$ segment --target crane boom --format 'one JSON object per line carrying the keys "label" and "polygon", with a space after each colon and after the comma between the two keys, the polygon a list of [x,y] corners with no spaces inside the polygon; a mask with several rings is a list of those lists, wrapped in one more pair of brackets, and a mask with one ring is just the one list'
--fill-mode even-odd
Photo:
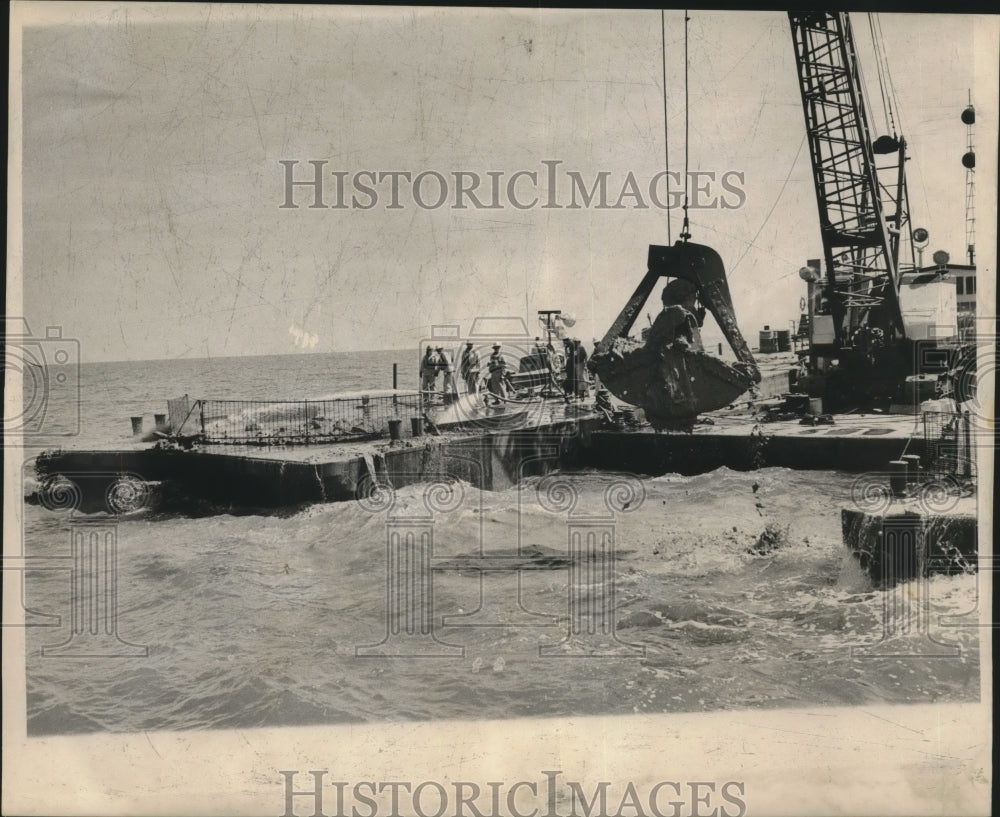
{"label": "crane boom", "polygon": [[[836,347],[850,346],[855,331],[862,327],[879,328],[887,339],[905,337],[899,301],[899,233],[905,222],[905,140],[885,136],[872,143],[850,19],[845,12],[789,12],[797,69],[818,206],[826,269],[826,294],[834,324]],[[886,215],[873,154],[899,151],[899,174],[895,194],[895,210]]]}

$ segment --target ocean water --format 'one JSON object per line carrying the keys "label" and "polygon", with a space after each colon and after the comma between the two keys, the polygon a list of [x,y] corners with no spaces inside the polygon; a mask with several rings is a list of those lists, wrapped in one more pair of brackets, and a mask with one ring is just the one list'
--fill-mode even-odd
{"label": "ocean water", "polygon": [[32,395],[37,394],[35,418],[44,407],[40,431],[26,440],[35,451],[39,447],[112,447],[132,440],[130,417],[144,415],[146,429],[151,428],[153,413],[167,413],[167,400],[187,394],[193,399],[278,400],[320,399],[335,393],[393,388],[393,365],[397,364],[397,384],[400,389],[418,389],[419,349],[407,350],[148,361],[95,363],[67,366],[49,365],[44,381],[36,383],[25,377],[25,403],[32,404]]}
{"label": "ocean water", "polygon": [[[621,477],[597,472],[567,473],[488,493],[460,483],[446,496],[428,497],[425,485],[402,488],[386,504],[324,503],[288,515],[133,515],[117,519],[118,565],[117,635],[121,642],[146,648],[146,656],[75,658],[41,652],[68,639],[72,600],[67,570],[32,571],[25,575],[26,607],[61,620],[58,626],[27,629],[28,734],[228,728],[418,719],[531,717],[980,700],[978,629],[955,625],[976,617],[977,576],[941,576],[891,592],[873,590],[841,543],[840,508],[850,503],[851,474],[770,469],[744,473],[721,469],[691,478],[670,474],[636,481],[627,502],[610,503]],[[186,391],[193,397],[288,398],[390,384],[392,362],[400,362],[400,387],[416,386],[415,353],[387,353],[86,365],[81,368],[81,432],[74,445],[102,445],[128,439],[128,416]],[[24,554],[57,558],[69,554],[73,518],[29,504],[24,513]],[[397,533],[423,538],[425,562],[393,571],[386,542]],[[569,544],[579,529],[614,539],[613,562],[588,559]],[[389,610],[430,586],[418,615],[392,632]],[[390,578],[403,574],[425,580],[393,585]],[[569,495],[588,520],[578,518],[563,501]],[[912,618],[924,602],[929,614],[924,625]]]}

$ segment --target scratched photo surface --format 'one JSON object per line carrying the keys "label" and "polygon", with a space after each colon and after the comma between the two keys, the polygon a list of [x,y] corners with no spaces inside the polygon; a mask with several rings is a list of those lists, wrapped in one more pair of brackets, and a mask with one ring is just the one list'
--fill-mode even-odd
{"label": "scratched photo surface", "polygon": [[[20,5],[19,133],[19,271],[8,303],[4,342],[19,350],[20,407],[4,428],[23,436],[6,450],[5,569],[5,636],[17,629],[23,662],[22,739],[29,741],[242,730],[507,723],[513,730],[598,717],[638,724],[663,716],[879,707],[982,708],[989,722],[988,571],[977,571],[977,548],[990,541],[993,402],[967,392],[966,414],[853,411],[807,427],[779,413],[820,296],[805,279],[825,255],[792,32],[785,12],[609,12],[338,7],[95,6],[82,17]],[[889,155],[877,155],[885,196],[903,203],[901,267],[953,266],[960,331],[994,349],[998,24],[992,17],[851,14],[871,138],[906,136],[906,192]],[[584,359],[607,353],[605,337],[661,249],[683,239],[718,252],[734,331],[710,306],[699,341],[736,384],[709,421],[650,427],[617,391],[607,413]],[[661,277],[636,302],[628,329],[638,339],[660,312]],[[971,733],[949,768],[979,768],[990,738]],[[974,811],[988,792],[988,767],[952,802]],[[266,813],[285,807],[286,781],[268,767]],[[928,565],[901,554],[918,536],[931,544]],[[742,815],[753,797],[722,798],[709,804]],[[749,351],[761,381],[754,395],[744,374]],[[899,577],[885,578],[886,548],[895,547]],[[908,403],[940,396],[908,382]],[[493,379],[498,351],[511,374],[505,384]],[[611,812],[633,809],[617,790]],[[436,374],[423,360],[440,347]],[[980,176],[962,158],[975,150]]]}

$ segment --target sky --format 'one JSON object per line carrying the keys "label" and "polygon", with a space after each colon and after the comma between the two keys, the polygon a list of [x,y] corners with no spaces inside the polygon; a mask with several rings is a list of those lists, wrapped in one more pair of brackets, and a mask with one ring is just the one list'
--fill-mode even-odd
{"label": "sky", "polygon": [[[458,325],[466,333],[477,317],[529,316],[539,309],[563,309],[577,318],[573,333],[587,341],[602,336],[644,273],[648,245],[678,239],[682,212],[656,206],[648,185],[668,165],[664,141],[664,60],[669,164],[675,198],[686,166],[703,174],[691,213],[691,240],[712,246],[723,256],[741,329],[748,338],[797,318],[803,287],[797,270],[822,251],[788,20],[784,12],[690,12],[688,46],[688,105],[685,109],[684,12],[660,12],[103,4],[69,6],[54,4],[15,5],[11,59],[23,69],[20,90],[12,86],[12,143],[22,206],[14,215],[9,269],[22,268],[23,305],[8,303],[8,314],[23,313],[36,336],[54,324],[80,343],[82,361],[93,361],[413,348],[436,325]],[[965,127],[958,119],[971,91],[976,108],[978,274],[983,295],[995,274],[998,17],[881,14],[878,18],[898,104],[896,122],[908,143],[911,220],[931,233],[928,252],[945,248],[957,262],[965,256]],[[867,14],[854,14],[854,27],[877,132],[884,130]],[[285,183],[312,179],[316,165],[323,173],[322,207],[312,207],[314,187]],[[588,189],[603,175],[607,193],[586,205],[573,176]],[[456,189],[475,175],[479,205]],[[661,178],[658,198],[669,203]]]}

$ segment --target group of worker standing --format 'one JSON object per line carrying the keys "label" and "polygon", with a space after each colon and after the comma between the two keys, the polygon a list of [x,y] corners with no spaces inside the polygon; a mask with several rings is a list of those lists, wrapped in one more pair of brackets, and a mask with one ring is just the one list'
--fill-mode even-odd
{"label": "group of worker standing", "polygon": [[[440,392],[449,395],[457,395],[457,385],[455,377],[455,367],[452,355],[440,346],[435,347],[427,346],[420,365],[420,374],[421,390],[427,398],[439,393],[437,383],[439,375],[444,376]],[[459,364],[459,375],[467,393],[473,394],[479,391],[480,361],[472,342],[467,342],[461,356]]]}
{"label": "group of worker standing", "polygon": [[440,346],[435,347],[427,346],[420,364],[420,372],[421,390],[428,398],[438,392],[438,377],[443,375],[442,393],[451,394],[455,392],[454,364],[449,354]]}
{"label": "group of worker standing", "polygon": [[[461,353],[458,364],[458,373],[466,394],[478,394],[485,380],[486,391],[498,400],[505,400],[514,390],[509,365],[504,357],[501,343],[495,343],[486,364],[485,379],[482,370],[482,363],[473,343],[468,341]],[[421,390],[428,399],[440,393],[457,396],[458,390],[453,355],[440,346],[427,346],[420,365]],[[579,339],[564,339],[565,377],[561,384],[567,398],[582,398],[587,396],[590,383],[587,371],[587,354]],[[555,375],[555,362],[551,347],[539,347],[549,353],[545,355],[545,366]],[[444,377],[439,391],[438,386],[439,375]]]}

